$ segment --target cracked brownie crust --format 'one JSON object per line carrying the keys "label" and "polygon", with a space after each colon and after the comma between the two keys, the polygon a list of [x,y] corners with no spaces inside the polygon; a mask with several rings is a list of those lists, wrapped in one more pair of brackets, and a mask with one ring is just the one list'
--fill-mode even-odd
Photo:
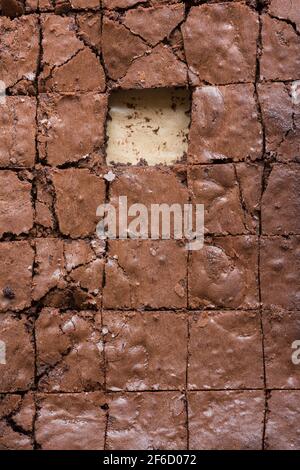
{"label": "cracked brownie crust", "polygon": [[[299,245],[300,77],[300,0],[271,0],[0,0],[0,450],[94,450],[299,449],[300,357],[294,346],[300,339]],[[108,203],[116,208],[120,196],[127,195],[129,204],[142,203],[150,210],[152,204],[205,204],[205,236],[203,250],[186,251],[186,239],[176,240],[171,229],[171,240],[99,240],[96,235],[98,205]],[[153,135],[151,152],[171,150],[168,160],[147,159],[145,141],[131,143],[146,125]],[[109,134],[116,119],[126,136],[115,143]],[[168,112],[156,120],[158,94],[169,103]],[[159,135],[168,119],[169,142]],[[135,102],[138,96],[144,106],[141,113]],[[184,96],[181,106],[173,96]],[[140,117],[137,128],[131,126]]]}

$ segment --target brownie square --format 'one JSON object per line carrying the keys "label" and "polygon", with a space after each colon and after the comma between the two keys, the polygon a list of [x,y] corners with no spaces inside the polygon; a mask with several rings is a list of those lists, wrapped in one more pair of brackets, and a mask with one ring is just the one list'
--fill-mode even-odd
{"label": "brownie square", "polygon": [[11,171],[0,170],[0,237],[7,233],[17,235],[28,233],[33,225],[33,211],[31,197],[32,184],[27,181],[20,179],[20,174]]}
{"label": "brownie square", "polygon": [[[179,165],[171,169],[164,167],[134,167],[114,170],[115,179],[111,182],[109,190],[109,202],[117,209],[119,206],[119,196],[126,196],[128,208],[135,204],[143,204],[150,213],[152,203],[158,205],[165,204],[171,206],[174,204],[179,204],[183,214],[184,208],[184,204],[188,204],[189,200],[189,194],[186,182],[186,171],[184,166]],[[171,222],[170,236],[174,237],[174,224]],[[135,216],[128,216],[128,226],[135,217]],[[160,223],[159,232],[159,236],[162,237],[162,227]],[[151,230],[151,221],[149,216],[149,237]],[[119,235],[119,222],[117,219],[117,234]]]}
{"label": "brownie square", "polygon": [[260,273],[261,293],[263,305],[268,308],[270,307],[281,308],[289,310],[296,310],[300,308],[300,297],[298,277],[299,275],[299,257],[300,253],[299,246],[300,236],[287,238],[279,237],[261,238],[261,262]]}
{"label": "brownie square", "polygon": [[267,181],[267,186],[264,192],[262,200],[262,230],[264,235],[279,235],[300,234],[300,171],[298,166],[294,165],[280,165],[275,164],[272,169]]}
{"label": "brownie square", "polygon": [[300,316],[299,312],[289,312],[285,311],[279,312],[265,311],[263,314],[265,362],[267,386],[269,389],[278,388],[292,389],[296,388],[300,389],[300,376],[299,372],[300,364],[293,364],[293,355],[297,353],[293,346],[295,342],[300,341]]}
{"label": "brownie square", "polygon": [[250,82],[255,80],[257,44],[259,29],[258,14],[242,3],[221,3],[223,4],[203,5],[192,7],[185,23],[182,27],[186,56],[190,71],[190,79],[194,85],[198,85],[203,81],[213,84],[227,84],[235,82]]}
{"label": "brownie square", "polygon": [[23,315],[18,319],[10,313],[0,315],[0,337],[2,349],[0,368],[1,372],[0,393],[10,392],[25,391],[31,388],[34,384],[34,349],[32,327],[31,322]]}
{"label": "brownie square", "polygon": [[0,312],[4,312],[9,310],[16,311],[22,310],[29,306],[31,302],[31,292],[32,270],[34,258],[34,252],[28,242],[24,241],[16,241],[14,242],[4,242],[0,243],[0,263],[1,267],[0,286]]}
{"label": "brownie square", "polygon": [[[152,88],[182,86],[188,85],[187,68],[184,62],[178,58],[171,47],[162,41],[153,48],[129,27],[122,23],[117,15],[105,14],[103,20],[102,40],[103,48],[103,56],[106,69],[110,78],[118,82],[121,87],[125,89],[142,88]],[[166,24],[163,20],[161,24]]]}
{"label": "brownie square", "polygon": [[266,83],[258,85],[258,91],[265,131],[266,139],[266,151],[271,157],[283,162],[296,161],[300,162],[300,81],[289,83]]}
{"label": "brownie square", "polygon": [[146,392],[142,393],[112,394],[109,403],[109,417],[107,435],[107,450],[182,450],[186,449],[187,436],[186,425],[186,411],[184,396],[178,392]]}
{"label": "brownie square", "polygon": [[13,395],[15,394],[3,395],[0,398],[0,450],[33,450],[34,446],[32,434],[33,432],[33,424],[35,413],[35,407],[33,395],[30,393],[23,395]]}
{"label": "brownie square", "polygon": [[40,159],[52,166],[57,166],[72,162],[84,161],[92,157],[97,163],[103,163],[104,127],[107,108],[107,98],[105,94],[89,93],[84,94],[41,94],[39,98],[38,119],[38,138]]}
{"label": "brownie square", "polygon": [[42,450],[103,450],[104,446],[106,423],[106,400],[104,395],[100,392],[93,393],[65,394],[38,394],[37,399],[38,410],[35,431],[36,429],[36,439],[38,444]]}
{"label": "brownie square", "polygon": [[37,15],[29,15],[11,20],[9,18],[0,16],[0,35],[1,39],[0,48],[0,61],[1,65],[0,80],[5,83],[6,88],[11,88],[15,86],[23,93],[34,92],[34,88],[31,83],[35,80],[38,66],[39,50],[39,32]]}
{"label": "brownie square", "polygon": [[187,251],[183,242],[172,240],[162,240],[158,241],[144,240],[114,240],[109,242],[108,260],[105,267],[104,307],[108,309],[113,308],[156,308],[185,308],[187,302],[186,295]]}
{"label": "brownie square", "polygon": [[[144,39],[149,44],[153,47],[165,39],[169,37],[172,32],[184,19],[185,10],[183,3],[172,4],[173,2],[159,2],[158,6],[147,8],[143,8],[142,6],[129,10],[124,14],[123,21],[125,26],[130,29],[133,33],[138,35]],[[163,3],[171,3],[171,5],[165,4]]]}
{"label": "brownie square", "polygon": [[202,250],[191,252],[189,264],[189,306],[192,308],[231,308],[252,309],[258,307],[258,239],[254,236],[227,236],[225,237],[217,237],[207,241]]}
{"label": "brownie square", "polygon": [[192,166],[189,170],[188,174],[189,188],[191,192],[191,200],[193,204],[204,204],[205,215],[204,219],[205,223],[205,232],[213,234],[224,235],[228,234],[235,235],[251,233],[254,234],[258,231],[259,220],[258,215],[260,204],[262,181],[262,166],[251,164],[242,164],[198,165]]}
{"label": "brownie square", "polygon": [[40,302],[41,305],[60,308],[75,308],[80,310],[87,309],[96,309],[101,307],[104,264],[104,259],[103,254],[104,246],[102,242],[96,240],[90,241],[80,240],[76,241],[68,240],[64,241],[56,238],[35,239],[35,252],[36,250],[34,277],[33,278],[33,299]]}
{"label": "brownie square", "polygon": [[190,392],[188,396],[189,414],[190,450],[261,450],[263,437],[264,405],[265,403],[263,391],[215,391],[213,392],[206,391],[202,392]]}
{"label": "brownie square", "polygon": [[299,406],[300,400],[300,390],[293,391],[272,391],[268,403],[268,407],[269,411],[267,415],[266,430],[266,448],[269,450],[299,450],[300,444],[300,430],[299,426],[300,414],[300,410]]}
{"label": "brownie square", "polygon": [[300,78],[300,58],[299,54],[300,40],[299,33],[293,25],[289,23],[265,14],[262,17],[262,53],[260,61],[260,76],[261,80],[296,80]]}
{"label": "brownie square", "polygon": [[263,357],[260,318],[258,312],[230,311],[198,312],[192,315],[189,322],[189,354],[188,385],[189,389],[246,389],[263,387]]}
{"label": "brownie square", "polygon": [[196,88],[193,94],[191,130],[190,129],[188,158],[190,163],[209,163],[220,160],[237,161],[261,158],[263,143],[262,128],[258,118],[258,113],[254,93],[254,86],[249,84],[239,84],[224,86],[205,86]]}
{"label": "brownie square", "polygon": [[39,390],[45,392],[76,392],[97,390],[103,386],[104,381],[101,326],[101,315],[90,312],[69,312],[63,313],[58,310],[46,309],[41,312],[36,322],[37,373]]}
{"label": "brownie square", "polygon": [[5,96],[5,103],[1,103],[0,124],[0,168],[5,167],[9,167],[16,168],[23,167],[32,168],[35,162],[36,150],[35,146],[36,126],[35,117],[36,119],[36,99],[32,97],[22,96]]}
{"label": "brownie square", "polygon": [[[64,17],[51,14],[46,14],[41,16],[42,32],[43,37],[42,42],[42,71],[39,77],[39,89],[43,92],[57,92],[61,93],[76,92],[103,92],[105,89],[105,74],[99,58],[90,45],[85,43],[84,38],[80,32],[80,27],[77,21],[76,17]],[[100,19],[98,15],[98,20],[100,25]]]}
{"label": "brownie square", "polygon": [[88,170],[75,168],[76,169],[57,170],[52,173],[52,178],[56,196],[55,209],[58,221],[60,232],[72,238],[86,237],[96,235],[96,226],[99,220],[96,215],[97,207],[105,202],[105,182],[103,178]]}
{"label": "brownie square", "polygon": [[112,391],[121,390],[136,391],[149,390],[181,390],[185,387],[186,377],[187,347],[187,323],[185,314],[170,312],[113,312],[105,311],[103,317],[106,365],[107,388]]}

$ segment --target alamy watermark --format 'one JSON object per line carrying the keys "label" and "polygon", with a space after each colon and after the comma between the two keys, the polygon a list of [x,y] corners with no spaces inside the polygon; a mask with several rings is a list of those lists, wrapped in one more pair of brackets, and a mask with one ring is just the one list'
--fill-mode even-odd
{"label": "alamy watermark", "polygon": [[0,105],[3,104],[5,104],[6,100],[6,87],[5,83],[1,80],[0,81]]}
{"label": "alamy watermark", "polygon": [[108,203],[98,206],[96,214],[100,219],[96,229],[97,237],[103,240],[108,239],[136,239],[167,240],[172,239],[179,240],[184,239],[187,241],[186,246],[186,250],[199,250],[203,248],[204,242],[204,204],[184,204],[183,206],[175,203],[171,205],[165,204],[151,204],[150,209],[143,204],[137,203],[128,206],[127,196],[119,196],[117,206]]}
{"label": "alamy watermark", "polygon": [[300,81],[296,81],[292,83],[291,88],[291,93],[293,104],[298,105],[300,104]]}
{"label": "alamy watermark", "polygon": [[295,365],[300,365],[300,340],[297,340],[292,343],[292,348],[294,351],[292,354],[292,363]]}
{"label": "alamy watermark", "polygon": [[0,365],[5,365],[6,363],[6,345],[4,341],[0,340]]}

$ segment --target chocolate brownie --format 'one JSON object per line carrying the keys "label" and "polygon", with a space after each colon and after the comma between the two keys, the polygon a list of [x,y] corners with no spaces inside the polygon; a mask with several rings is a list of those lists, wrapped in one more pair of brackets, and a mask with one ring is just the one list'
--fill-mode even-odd
{"label": "chocolate brownie", "polygon": [[[103,92],[105,89],[105,78],[104,71],[99,58],[85,41],[84,36],[80,35],[80,26],[76,20],[76,17],[64,17],[50,14],[46,14],[41,17],[42,31],[42,71],[39,77],[39,87],[41,92],[57,92],[61,93],[80,92]],[[60,38],[59,42],[57,48],[57,38]],[[98,20],[100,26],[100,17]]]}
{"label": "chocolate brownie", "polygon": [[298,279],[299,273],[299,257],[300,253],[299,244],[299,236],[292,236],[287,238],[283,237],[265,237],[261,239],[260,258],[260,281],[263,306],[267,308],[273,307],[276,309],[296,310],[300,308],[300,296]]}
{"label": "chocolate brownie", "polygon": [[[160,205],[165,204],[171,205],[175,203],[179,205],[183,214],[185,204],[189,203],[189,198],[188,189],[185,184],[186,176],[186,170],[181,165],[171,169],[154,167],[134,167],[116,171],[115,178],[110,185],[109,202],[117,209],[119,205],[119,197],[126,195],[128,208],[135,204],[144,204],[150,213],[152,204]],[[172,224],[170,233],[173,238],[174,235],[174,225]],[[134,215],[128,218],[128,225],[134,219]],[[160,224],[159,231],[160,237],[162,232],[162,227]],[[117,228],[119,237],[119,224],[117,219]],[[151,231],[150,220],[149,222],[149,236]]]}
{"label": "chocolate brownie", "polygon": [[266,151],[270,158],[283,162],[295,161],[300,162],[300,81],[294,81],[291,83],[267,83],[258,85],[258,93],[261,106],[263,122],[264,122]]}
{"label": "chocolate brownie", "polygon": [[290,0],[287,2],[284,0],[269,0],[269,6],[268,11],[270,15],[286,21],[295,24],[297,30],[300,32],[300,5],[299,0]]}
{"label": "chocolate brownie", "polygon": [[190,74],[190,79],[194,86],[204,82],[211,84],[225,84],[243,82],[251,82],[255,81],[257,44],[259,29],[259,22],[257,13],[244,4],[233,3],[209,4],[192,7],[186,21],[182,26],[186,56]]}
{"label": "chocolate brownie", "polygon": [[0,168],[10,167],[13,168],[25,167],[30,168],[34,166],[36,154],[35,142],[36,132],[36,124],[35,120],[36,114],[36,101],[34,97],[20,96],[5,96],[5,102],[0,105],[1,112],[0,115]]}
{"label": "chocolate brownie", "polygon": [[298,165],[279,165],[275,164],[272,168],[268,178],[267,183],[262,200],[262,230],[264,235],[279,235],[300,234],[300,220],[299,216],[300,210],[300,173]]}
{"label": "chocolate brownie", "polygon": [[216,391],[212,392],[208,391],[191,392],[188,394],[189,410],[190,446],[190,450],[260,450],[262,446],[263,434],[264,408],[264,396],[262,391],[255,391]]}
{"label": "chocolate brownie", "polygon": [[[300,0],[0,0],[0,450],[104,450],[107,451],[147,451],[299,449],[300,356],[298,165],[300,161]],[[178,230],[180,216],[188,203],[193,205],[193,230],[199,232],[199,217],[195,216],[195,204],[204,205],[204,236],[198,245],[189,243],[189,232]],[[101,209],[116,209],[116,233],[103,237],[107,213],[101,216]],[[120,198],[126,196],[129,213],[126,224],[118,219]],[[180,217],[180,228],[187,229],[187,217]],[[143,236],[132,240],[135,231]]]}
{"label": "chocolate brownie", "polygon": [[298,80],[300,77],[300,57],[299,55],[300,41],[299,33],[293,24],[266,14],[262,16],[262,53],[260,63],[260,76],[261,80],[270,80],[274,81],[279,80]]}
{"label": "chocolate brownie", "polygon": [[183,2],[179,4],[170,5],[162,5],[157,7],[147,8],[140,7],[130,10],[125,13],[123,21],[126,27],[130,29],[135,34],[140,36],[153,47],[170,35],[170,33],[184,20],[184,7]]}
{"label": "chocolate brownie", "polygon": [[33,433],[35,411],[34,398],[32,393],[22,395],[10,394],[0,396],[0,450],[33,450],[34,446]]}
{"label": "chocolate brownie", "polygon": [[25,391],[29,390],[34,385],[35,363],[34,347],[32,325],[32,321],[24,315],[17,318],[10,312],[0,315],[0,335],[1,345],[5,344],[2,350],[0,368],[1,374],[0,393],[10,392]]}
{"label": "chocolate brownie", "polygon": [[55,209],[61,233],[72,238],[83,238],[90,235],[95,237],[96,225],[98,221],[96,214],[97,207],[105,201],[105,182],[103,177],[97,175],[87,169],[74,168],[70,169],[55,171],[51,174],[56,194],[56,198]]}
{"label": "chocolate brownie", "polygon": [[99,240],[87,241],[81,240],[75,241],[65,241],[55,238],[39,239],[35,240],[35,251],[36,253],[32,295],[34,300],[38,301],[44,306],[63,308],[89,309],[96,309],[101,307],[104,264],[104,248],[103,243]]}
{"label": "chocolate brownie", "polygon": [[110,450],[153,450],[157,449],[164,450],[182,450],[186,448],[187,435],[186,434],[186,410],[184,396],[178,392],[159,392],[153,393],[145,392],[142,393],[113,394],[109,402],[109,419],[107,433],[107,449]]}
{"label": "chocolate brownie", "polygon": [[34,252],[29,243],[25,241],[15,241],[11,242],[0,242],[0,263],[1,267],[0,286],[0,312],[5,312],[10,310],[15,311],[20,311],[30,306],[31,302],[31,290],[32,274],[34,258]]}
{"label": "chocolate brownie", "polygon": [[12,171],[0,170],[0,238],[4,233],[18,235],[29,232],[33,225],[33,210],[31,197],[32,183],[20,178],[19,174]]}
{"label": "chocolate brownie", "polygon": [[108,389],[113,391],[122,390],[135,391],[184,389],[186,380],[187,342],[187,323],[185,314],[170,312],[149,312],[145,313],[139,312],[124,312],[104,311],[103,320],[103,330],[105,346],[106,368],[107,385]]}
{"label": "chocolate brownie", "polygon": [[187,251],[183,242],[176,240],[162,240],[158,241],[146,240],[111,240],[109,243],[108,258],[105,268],[104,307],[108,309],[113,308],[119,309],[152,308],[156,309],[165,308],[183,308],[187,306],[187,281],[186,277],[187,271]]}
{"label": "chocolate brownie", "polygon": [[104,131],[104,127],[107,109],[107,96],[104,94],[93,93],[77,94],[41,94],[39,99],[38,118],[38,131],[39,155],[41,160],[51,166],[59,166],[68,163],[82,161],[93,158],[98,162],[103,162]]}
{"label": "chocolate brownie", "polygon": [[209,308],[252,309],[258,307],[258,239],[254,236],[227,236],[225,237],[216,237],[211,240],[207,240],[202,250],[191,252],[189,263],[189,285],[188,290],[190,308]]}
{"label": "chocolate brownie", "polygon": [[36,322],[35,329],[36,333],[37,369],[38,387],[41,392],[77,392],[101,389],[104,383],[103,368],[103,346],[101,328],[101,314],[95,314],[91,312],[68,312],[64,313],[54,309],[44,309],[40,314]]}
{"label": "chocolate brownie", "polygon": [[262,181],[263,167],[260,165],[242,163],[238,164],[202,165],[195,165],[189,168],[188,174],[189,188],[191,192],[191,200],[193,204],[204,204],[205,216],[205,229],[206,233],[226,235],[227,234],[235,235],[251,233],[254,234],[258,232],[259,224],[259,215]]}
{"label": "chocolate brownie", "polygon": [[35,430],[36,440],[41,449],[46,450],[103,450],[105,438],[106,420],[106,399],[102,392],[91,392],[93,393],[63,394],[37,394],[37,405],[38,409]]}
{"label": "chocolate brownie", "polygon": [[240,389],[263,388],[263,361],[262,338],[259,312],[227,311],[217,311],[215,312],[198,312],[193,314],[190,319],[189,336],[189,352],[188,385],[189,389]]}
{"label": "chocolate brownie", "polygon": [[[16,86],[18,90],[24,93],[33,92],[32,86],[32,82],[36,80],[36,75],[38,67],[39,51],[39,39],[38,20],[35,15],[29,15],[11,20],[6,17],[0,17],[0,34],[1,38],[0,49],[0,61],[2,65],[0,73],[0,80],[5,83],[6,88],[12,88]],[[22,43],[22,48],[19,47]]]}
{"label": "chocolate brownie", "polygon": [[[298,344],[300,340],[300,319],[299,312],[277,311],[264,311],[263,316],[264,339],[265,349],[265,360],[267,387],[270,389],[277,388],[286,388],[284,389],[300,388],[299,364],[297,364],[297,347],[300,348],[300,343]],[[292,358],[295,354],[295,360]]]}
{"label": "chocolate brownie", "polygon": [[243,161],[247,159],[255,160],[261,158],[263,149],[263,137],[262,128],[258,119],[258,112],[253,85],[240,85],[217,86],[207,86],[196,88],[193,94],[191,125],[189,140],[189,163],[213,163],[217,161]]}
{"label": "chocolate brownie", "polygon": [[268,403],[268,411],[266,425],[266,448],[269,450],[298,450],[300,445],[299,412],[300,389],[296,391],[272,391]]}

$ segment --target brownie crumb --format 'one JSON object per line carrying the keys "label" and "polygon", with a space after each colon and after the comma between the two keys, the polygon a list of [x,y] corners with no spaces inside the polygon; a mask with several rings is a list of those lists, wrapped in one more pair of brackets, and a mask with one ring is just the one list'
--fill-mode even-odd
{"label": "brownie crumb", "polygon": [[3,294],[5,298],[12,300],[15,298],[15,294],[11,287],[5,287],[3,290]]}

